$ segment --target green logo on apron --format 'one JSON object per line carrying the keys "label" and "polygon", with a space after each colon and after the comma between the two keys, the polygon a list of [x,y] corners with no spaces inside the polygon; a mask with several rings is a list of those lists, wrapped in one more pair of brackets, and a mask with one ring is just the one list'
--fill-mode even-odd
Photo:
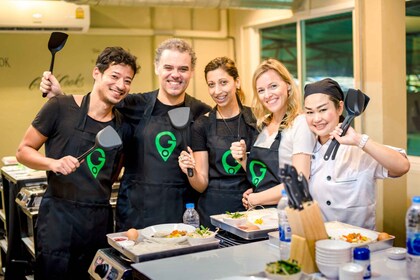
{"label": "green logo on apron", "polygon": [[[267,170],[267,166],[262,162],[256,160],[252,160],[249,166],[250,171],[252,178],[252,184],[256,187],[258,187],[258,185],[264,178],[266,174]],[[258,176],[255,171],[257,170],[258,168],[261,174]],[[260,168],[257,167],[260,166]]]}
{"label": "green logo on apron", "polygon": [[[104,165],[106,160],[105,157],[105,153],[103,149],[99,148],[97,148],[91,153],[87,156],[87,163],[92,175],[96,178],[99,172],[102,168]],[[92,154],[96,152],[99,152],[100,154],[101,155],[97,157],[98,164],[94,164],[92,161]]]}
{"label": "green logo on apron", "polygon": [[231,174],[236,174],[241,167],[242,166],[238,163],[234,166],[230,165],[227,161],[228,156],[231,155],[231,151],[229,150],[228,150],[223,154],[222,159],[222,163],[223,167],[226,172],[226,173]]}
{"label": "green logo on apron", "polygon": [[[172,132],[168,131],[163,131],[158,134],[155,139],[155,144],[160,155],[165,162],[167,161],[167,160],[174,150],[176,146],[176,138],[174,134]],[[168,141],[167,139],[167,144],[169,144],[169,147],[163,147],[160,143],[162,137],[165,137],[163,136],[167,136],[171,138]]]}

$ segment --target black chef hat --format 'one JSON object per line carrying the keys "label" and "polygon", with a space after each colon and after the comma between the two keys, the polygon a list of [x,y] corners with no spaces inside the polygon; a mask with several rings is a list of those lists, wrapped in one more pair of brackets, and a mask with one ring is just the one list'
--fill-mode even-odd
{"label": "black chef hat", "polygon": [[336,98],[341,101],[342,100],[344,100],[344,95],[338,83],[334,80],[330,78],[327,78],[313,83],[307,84],[304,89],[304,98],[312,94],[319,93],[330,95]]}

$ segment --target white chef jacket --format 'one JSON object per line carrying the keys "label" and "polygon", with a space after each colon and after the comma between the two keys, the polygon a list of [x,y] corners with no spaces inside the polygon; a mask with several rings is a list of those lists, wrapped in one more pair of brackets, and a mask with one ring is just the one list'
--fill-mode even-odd
{"label": "white chef jacket", "polygon": [[[323,146],[317,141],[312,158],[311,165],[311,173],[309,183],[310,192],[314,200],[318,201],[323,216],[325,221],[337,221],[369,229],[375,229],[376,182],[376,179],[388,178],[388,171],[374,159],[357,146],[340,145],[334,161],[330,158],[327,162],[323,158],[332,140],[327,141]],[[396,150],[405,155],[405,150],[387,146]]]}

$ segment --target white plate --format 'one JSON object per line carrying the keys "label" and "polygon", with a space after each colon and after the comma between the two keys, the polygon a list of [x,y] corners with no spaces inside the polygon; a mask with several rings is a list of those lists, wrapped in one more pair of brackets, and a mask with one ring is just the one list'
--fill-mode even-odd
{"label": "white plate", "polygon": [[278,226],[278,218],[276,209],[273,208],[273,210],[269,209],[260,210],[256,211],[248,211],[247,218],[248,223],[250,223],[257,226],[261,229],[277,228]]}
{"label": "white plate", "polygon": [[179,237],[167,238],[169,237],[155,237],[163,233],[168,234],[175,230],[183,231],[187,231],[187,233],[193,232],[195,229],[195,227],[185,224],[180,223],[176,224],[163,224],[151,226],[144,229],[140,230],[140,234],[145,238],[153,241],[158,243],[169,244],[174,244],[182,242],[187,239],[187,235]]}
{"label": "white plate", "polygon": [[366,244],[377,241],[378,236],[377,232],[361,228],[327,228],[327,233],[331,238],[331,239],[347,241],[342,237],[351,233],[360,233],[361,235],[366,237],[371,239],[365,242],[351,243],[354,246],[358,246],[362,244]]}
{"label": "white plate", "polygon": [[405,259],[407,250],[406,248],[398,247],[393,247],[388,249],[387,249],[386,253],[388,257],[389,258],[394,260],[398,260]]}

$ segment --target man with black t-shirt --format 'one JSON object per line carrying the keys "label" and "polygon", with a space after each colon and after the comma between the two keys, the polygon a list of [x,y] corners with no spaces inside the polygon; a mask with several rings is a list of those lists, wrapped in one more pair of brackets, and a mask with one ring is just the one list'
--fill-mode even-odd
{"label": "man with black t-shirt", "polygon": [[[127,96],[133,79],[138,70],[135,56],[119,47],[111,47],[105,49],[98,57],[93,73],[94,83],[91,93],[84,96],[80,95],[71,96],[61,95],[50,99],[42,108],[26,132],[16,154],[18,161],[31,168],[48,171],[48,187],[44,195],[40,206],[36,229],[36,260],[35,279],[89,279],[88,268],[97,250],[107,246],[106,234],[112,232],[113,226],[111,206],[109,202],[114,178],[118,175],[121,152],[120,147],[105,151],[98,147],[85,158],[81,163],[76,158],[94,145],[96,134],[107,125],[113,126],[125,143],[131,138],[132,133],[129,123],[123,120],[123,116],[113,107]],[[45,142],[46,157],[38,151]]]}

